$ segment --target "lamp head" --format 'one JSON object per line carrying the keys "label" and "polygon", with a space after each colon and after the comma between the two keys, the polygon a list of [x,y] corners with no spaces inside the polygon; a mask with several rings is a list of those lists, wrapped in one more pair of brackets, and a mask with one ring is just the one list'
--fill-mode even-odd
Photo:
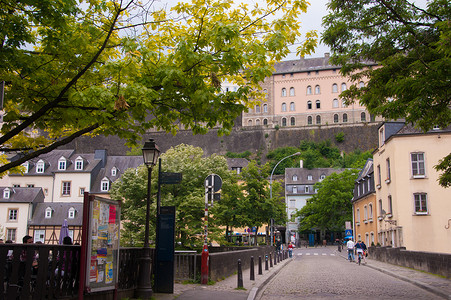
{"label": "lamp head", "polygon": [[149,139],[149,141],[145,142],[144,147],[143,145],[142,151],[144,162],[148,167],[152,167],[157,164],[156,163],[160,153],[160,151],[158,147],[153,139]]}

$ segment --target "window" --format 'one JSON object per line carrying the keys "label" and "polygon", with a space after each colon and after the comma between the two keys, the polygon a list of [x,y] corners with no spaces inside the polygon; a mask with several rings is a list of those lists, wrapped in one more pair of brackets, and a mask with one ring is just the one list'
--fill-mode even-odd
{"label": "window", "polygon": [[34,235],[33,239],[35,243],[38,242],[45,243],[45,230],[36,230],[34,231]]}
{"label": "window", "polygon": [[335,82],[332,86],[332,91],[333,93],[337,93],[338,91],[338,86]]}
{"label": "window", "polygon": [[368,218],[368,208],[365,204],[364,209],[364,220],[365,222]]}
{"label": "window", "polygon": [[235,171],[237,173],[235,174],[240,174],[241,173],[241,169],[243,168],[239,167],[232,167],[232,171]]}
{"label": "window", "polygon": [[381,170],[380,165],[377,165],[377,175],[378,182],[377,184],[379,189],[381,186]]}
{"label": "window", "polygon": [[321,175],[320,176],[320,180],[318,181],[321,181],[325,179],[326,177],[327,176],[323,174]]}
{"label": "window", "polygon": [[35,187],[35,185],[33,184],[27,184],[26,187],[31,188]]}
{"label": "window", "polygon": [[286,74],[282,74],[282,78],[285,78],[286,76]]}
{"label": "window", "polygon": [[384,143],[385,138],[384,133],[384,128],[381,128],[379,132],[379,146],[382,146]]}
{"label": "window", "polygon": [[264,89],[263,92],[265,94],[265,98],[268,98],[268,93],[267,89]]}
{"label": "window", "polygon": [[62,196],[70,196],[71,192],[71,182],[69,181],[63,181],[62,184],[62,193],[61,191]]}
{"label": "window", "polygon": [[307,86],[307,95],[311,95],[312,93],[312,87],[311,86]]}
{"label": "window", "polygon": [[313,179],[312,175],[308,175],[307,178],[308,181],[312,181]]}
{"label": "window", "polygon": [[390,216],[390,218],[393,214],[392,200],[392,196],[390,194],[388,197],[388,213]]}
{"label": "window", "polygon": [[6,231],[7,232],[6,236],[6,240],[10,240],[14,242],[16,242],[16,228],[7,228]]}
{"label": "window", "polygon": [[29,162],[26,162],[21,165],[25,168],[24,173],[28,173],[29,169]]}
{"label": "window", "polygon": [[66,170],[66,159],[63,157],[61,157],[58,162],[58,170]]}
{"label": "window", "polygon": [[255,106],[255,111],[256,113],[260,113],[260,106],[258,105]]}
{"label": "window", "polygon": [[39,173],[44,173],[44,162],[43,160],[39,160],[36,167],[36,172]]}
{"label": "window", "polygon": [[297,181],[298,180],[298,176],[297,175],[293,175],[292,177],[292,181]]}
{"label": "window", "polygon": [[20,184],[13,184],[12,186],[13,188],[20,187]]}
{"label": "window", "polygon": [[257,119],[256,121],[256,125],[259,126],[260,124],[260,119]]}
{"label": "window", "polygon": [[108,177],[107,179],[106,177],[102,179],[101,184],[101,191],[108,191],[109,189],[109,182]]}
{"label": "window", "polygon": [[346,90],[347,88],[346,83],[342,83],[341,86],[341,90],[342,92]]}
{"label": "window", "polygon": [[80,187],[79,190],[79,196],[84,196],[85,188],[84,187]]}
{"label": "window", "polygon": [[321,124],[321,116],[317,115],[316,118],[316,124]]}
{"label": "window", "polygon": [[424,178],[425,176],[425,170],[424,157],[424,153],[420,152],[421,153],[411,153],[412,174],[412,176],[415,178]]}
{"label": "window", "polygon": [[248,126],[252,126],[253,125],[253,121],[252,120],[248,120]]}
{"label": "window", "polygon": [[333,108],[338,108],[339,107],[339,103],[338,99],[333,99]]}
{"label": "window", "polygon": [[296,194],[297,192],[297,186],[293,186],[293,193]]}
{"label": "window", "polygon": [[75,170],[83,170],[83,159],[80,157],[78,157],[75,162]]}
{"label": "window", "polygon": [[361,115],[361,122],[366,122],[366,116],[365,112],[362,112]]}
{"label": "window", "polygon": [[48,194],[48,188],[44,188],[44,195],[47,196]]}
{"label": "window", "polygon": [[320,109],[321,107],[320,100],[316,100],[316,109]]}
{"label": "window", "polygon": [[290,121],[290,125],[293,126],[295,126],[295,117],[291,117]]}
{"label": "window", "polygon": [[72,208],[69,208],[68,213],[68,218],[70,219],[74,219],[75,217],[75,213],[76,211],[74,207],[70,207]]}
{"label": "window", "polygon": [[309,186],[305,186],[305,193],[309,193],[309,190],[310,192]]}
{"label": "window", "polygon": [[286,112],[287,110],[286,103],[282,103],[282,112]]}
{"label": "window", "polygon": [[290,96],[295,96],[295,91],[294,87],[291,87],[290,90]]}
{"label": "window", "polygon": [[292,102],[290,104],[290,111],[295,111],[295,104],[296,103]]}
{"label": "window", "polygon": [[307,103],[307,109],[312,109],[312,103],[313,102],[309,101]]}
{"label": "window", "polygon": [[10,197],[10,192],[11,192],[9,188],[5,188],[3,192],[3,198],[5,199],[9,199]]}
{"label": "window", "polygon": [[314,124],[313,123],[312,118],[312,116],[308,116],[307,120],[307,124],[310,125]]}
{"label": "window", "polygon": [[373,217],[373,208],[371,202],[368,206],[368,215],[369,221],[372,221]]}
{"label": "window", "polygon": [[382,199],[379,199],[378,201],[379,207],[379,211],[382,216],[383,205],[382,207]]}
{"label": "window", "polygon": [[263,125],[268,125],[268,120],[266,119],[263,120]]}
{"label": "window", "polygon": [[339,118],[338,114],[334,114],[334,123],[338,123],[339,122]]}
{"label": "window", "polygon": [[8,221],[17,221],[18,219],[18,209],[8,209]]}
{"label": "window", "polygon": [[320,87],[321,86],[317,85],[315,87],[315,94],[320,94]]}
{"label": "window", "polygon": [[360,222],[360,210],[361,209],[357,208],[356,213],[356,223],[358,223],[357,226]]}
{"label": "window", "polygon": [[348,117],[346,113],[344,113],[343,116],[343,123],[347,123],[348,121]]}
{"label": "window", "polygon": [[427,202],[427,194],[425,193],[416,193],[415,195],[414,193],[415,209],[415,213],[418,214],[426,214],[428,213]]}
{"label": "window", "polygon": [[287,93],[286,88],[282,88],[281,96],[284,97],[288,96],[287,95]]}
{"label": "window", "polygon": [[263,111],[264,113],[268,112],[268,106],[269,105],[265,104],[263,106]]}
{"label": "window", "polygon": [[48,219],[52,217],[52,215],[53,209],[51,207],[47,207],[45,211],[45,218]]}
{"label": "window", "polygon": [[111,176],[117,176],[117,168],[115,167],[114,166],[111,170]]}
{"label": "window", "polygon": [[282,118],[282,126],[287,126],[287,119],[286,118]]}
{"label": "window", "polygon": [[387,167],[386,173],[387,177],[386,178],[386,183],[390,183],[391,179],[390,164],[390,160],[388,157],[386,160],[386,169]]}
{"label": "window", "polygon": [[290,206],[288,207],[292,208],[295,208],[296,200],[290,200]]}

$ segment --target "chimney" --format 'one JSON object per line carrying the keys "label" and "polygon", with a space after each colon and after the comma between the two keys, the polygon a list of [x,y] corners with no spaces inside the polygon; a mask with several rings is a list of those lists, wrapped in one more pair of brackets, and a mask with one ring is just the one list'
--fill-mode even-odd
{"label": "chimney", "polygon": [[330,53],[328,52],[327,52],[324,54],[325,58],[329,58],[330,57]]}
{"label": "chimney", "polygon": [[303,160],[301,158],[300,163],[300,168],[303,168]]}
{"label": "chimney", "polygon": [[101,160],[101,166],[102,168],[105,167],[107,158],[107,150],[95,150],[94,159],[98,159]]}

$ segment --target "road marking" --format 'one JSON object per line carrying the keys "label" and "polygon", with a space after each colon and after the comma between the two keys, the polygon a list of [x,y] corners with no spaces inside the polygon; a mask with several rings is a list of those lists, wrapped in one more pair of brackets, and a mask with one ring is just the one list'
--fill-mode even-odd
{"label": "road marking", "polygon": [[314,253],[315,256],[318,256],[318,253]]}

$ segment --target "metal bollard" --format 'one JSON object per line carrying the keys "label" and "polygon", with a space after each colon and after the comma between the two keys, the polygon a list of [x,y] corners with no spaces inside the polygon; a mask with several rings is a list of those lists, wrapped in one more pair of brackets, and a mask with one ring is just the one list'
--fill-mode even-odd
{"label": "metal bollard", "polygon": [[238,280],[237,284],[237,288],[243,288],[243,276],[242,272],[241,259],[238,259],[238,277],[237,275]]}
{"label": "metal bollard", "polygon": [[274,265],[277,265],[277,254],[278,253],[274,252]]}
{"label": "metal bollard", "polygon": [[255,280],[254,265],[254,258],[255,257],[251,256],[250,267],[250,280]]}
{"label": "metal bollard", "polygon": [[270,267],[272,268],[273,266],[272,253],[270,253],[269,256]]}
{"label": "metal bollard", "polygon": [[268,264],[268,255],[265,255],[265,271],[267,271],[269,269]]}
{"label": "metal bollard", "polygon": [[259,260],[258,271],[258,275],[262,275],[262,260],[261,256],[259,256]]}

